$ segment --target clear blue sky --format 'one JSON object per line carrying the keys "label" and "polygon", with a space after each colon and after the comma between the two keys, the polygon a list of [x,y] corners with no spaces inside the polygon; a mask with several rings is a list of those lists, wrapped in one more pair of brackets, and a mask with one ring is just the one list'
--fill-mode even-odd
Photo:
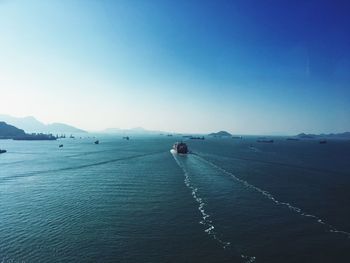
{"label": "clear blue sky", "polygon": [[108,127],[126,128],[140,126],[151,129],[185,132],[206,132],[218,130],[225,130],[241,134],[292,134],[300,132],[341,132],[350,129],[350,1],[278,1],[198,1],[182,0],[173,1],[157,0],[111,1],[14,1],[0,1],[0,113],[21,116],[32,115],[45,122],[63,122],[90,130],[101,130]]}

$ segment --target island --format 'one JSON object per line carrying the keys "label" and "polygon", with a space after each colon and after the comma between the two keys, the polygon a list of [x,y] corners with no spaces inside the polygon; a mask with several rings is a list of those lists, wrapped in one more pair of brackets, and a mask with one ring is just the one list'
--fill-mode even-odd
{"label": "island", "polygon": [[323,134],[309,134],[301,133],[295,136],[294,137],[294,138],[309,139],[321,139],[319,138],[326,139],[324,138],[331,139],[350,139],[350,132],[345,132],[341,133],[337,133]]}
{"label": "island", "polygon": [[316,135],[312,134],[309,134],[301,133],[296,136],[303,139],[311,139],[315,138]]}
{"label": "island", "polygon": [[4,139],[23,140],[56,140],[57,138],[51,134],[35,133],[29,134],[25,133],[25,131],[14,126],[1,121],[0,124],[0,139]]}
{"label": "island", "polygon": [[219,137],[232,137],[232,136],[229,132],[225,131],[218,131],[220,132],[212,133],[208,134],[208,136]]}

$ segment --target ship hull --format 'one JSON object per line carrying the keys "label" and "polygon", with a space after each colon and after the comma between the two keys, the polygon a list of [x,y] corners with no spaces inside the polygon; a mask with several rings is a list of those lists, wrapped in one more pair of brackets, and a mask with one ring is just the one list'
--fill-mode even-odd
{"label": "ship hull", "polygon": [[175,143],[173,146],[173,150],[176,152],[174,153],[181,154],[187,154],[188,152],[188,148],[186,144],[182,142],[180,143]]}

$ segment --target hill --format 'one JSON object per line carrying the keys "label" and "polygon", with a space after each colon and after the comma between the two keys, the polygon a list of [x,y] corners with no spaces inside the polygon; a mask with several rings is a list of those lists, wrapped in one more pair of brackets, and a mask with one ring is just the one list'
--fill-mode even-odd
{"label": "hill", "polygon": [[77,128],[73,126],[62,123],[54,123],[46,125],[48,132],[55,133],[87,133],[87,131]]}
{"label": "hill", "polygon": [[38,120],[31,116],[25,117],[15,117],[7,115],[0,115],[0,121],[3,121],[9,124],[13,125],[22,129],[26,132],[29,133],[51,133],[55,134],[60,133],[86,133],[86,131],[77,128],[67,124],[59,123],[45,124],[39,121]]}
{"label": "hill", "polygon": [[220,132],[212,133],[208,134],[208,136],[221,137],[230,137],[232,136],[229,132],[225,131],[218,131]]}
{"label": "hill", "polygon": [[149,130],[145,129],[141,127],[137,127],[135,128],[128,129],[112,128],[108,128],[102,131],[101,132],[101,133],[114,134],[126,134],[143,135],[153,135],[163,133],[163,134],[168,132]]}
{"label": "hill", "polygon": [[296,136],[297,137],[304,139],[311,139],[315,138],[316,139],[320,138],[331,139],[350,139],[350,132],[342,132],[344,133],[339,133],[321,134],[309,134],[301,133]]}
{"label": "hill", "polygon": [[23,130],[16,127],[12,125],[10,125],[4,122],[0,122],[0,139],[5,139],[24,140],[57,140],[55,139],[57,138],[50,134],[41,134],[43,133],[35,134],[36,133],[30,134],[26,134]]}
{"label": "hill", "polygon": [[24,130],[16,128],[15,126],[9,125],[8,124],[4,122],[0,122],[0,139],[11,139],[15,137],[21,136],[25,136],[25,134]]}

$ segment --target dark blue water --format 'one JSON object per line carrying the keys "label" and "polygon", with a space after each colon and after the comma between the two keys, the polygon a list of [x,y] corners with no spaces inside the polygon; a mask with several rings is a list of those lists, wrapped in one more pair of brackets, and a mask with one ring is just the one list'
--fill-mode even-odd
{"label": "dark blue water", "polygon": [[[283,138],[276,138],[273,144],[256,143],[253,137],[241,140],[225,139],[190,140],[188,144],[193,153],[187,156],[174,155],[169,151],[177,137],[136,137],[128,141],[111,137],[99,138],[102,144],[94,145],[92,139],[66,139],[55,142],[0,141],[0,148],[8,149],[8,153],[0,155],[0,262],[350,262],[350,141],[330,141],[323,145],[315,141],[287,141]],[[57,148],[63,142],[64,148]]]}

